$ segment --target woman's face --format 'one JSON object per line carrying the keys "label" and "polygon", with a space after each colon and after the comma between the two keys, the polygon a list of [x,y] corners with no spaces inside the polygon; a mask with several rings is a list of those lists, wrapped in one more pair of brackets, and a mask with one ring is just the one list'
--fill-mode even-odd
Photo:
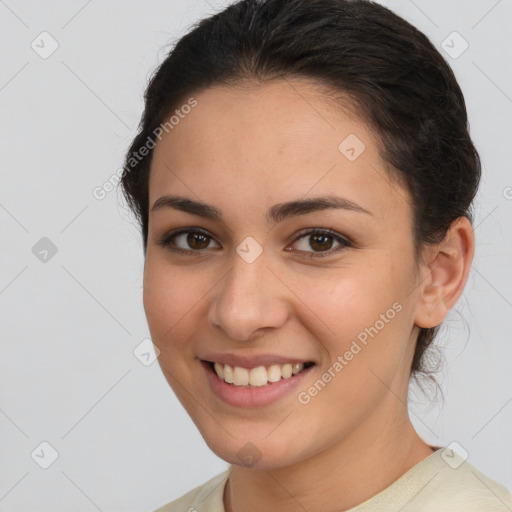
{"label": "woman's face", "polygon": [[[264,468],[286,467],[336,445],[375,442],[384,427],[406,415],[404,403],[417,330],[415,319],[419,306],[418,286],[422,277],[415,265],[412,234],[412,213],[407,192],[391,181],[378,154],[375,138],[364,123],[347,115],[322,98],[311,83],[287,80],[242,90],[217,86],[195,96],[198,105],[182,110],[178,120],[155,147],[151,169],[149,234],[144,273],[144,306],[153,342],[160,350],[159,362],[166,378],[213,452],[229,462]],[[224,383],[204,360],[239,366],[232,371],[222,365],[225,378],[236,383]],[[152,212],[153,204],[165,195],[186,198],[189,203],[166,202]],[[321,207],[302,202],[322,198],[338,200],[338,207]],[[287,363],[315,363],[290,378]],[[171,232],[189,230],[169,239],[167,247],[157,243]],[[191,211],[187,207],[197,202],[211,205]],[[211,206],[219,216],[206,216]],[[247,387],[247,378],[257,385]]]}

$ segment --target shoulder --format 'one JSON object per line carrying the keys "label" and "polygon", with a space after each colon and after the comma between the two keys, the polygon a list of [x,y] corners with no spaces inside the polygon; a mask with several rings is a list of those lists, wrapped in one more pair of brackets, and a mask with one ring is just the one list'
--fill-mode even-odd
{"label": "shoulder", "polygon": [[400,510],[404,512],[462,512],[501,512],[512,511],[512,494],[502,485],[480,472],[466,460],[449,448],[440,448],[431,455],[412,468],[400,478],[377,495],[351,510],[351,512],[371,512],[393,510]]}
{"label": "shoulder", "polygon": [[445,511],[460,510],[462,506],[465,511],[491,511],[501,512],[512,509],[512,495],[506,487],[492,479],[478,470],[471,464],[451,450],[446,448],[439,451],[437,470],[431,481],[433,492],[429,501],[429,509],[433,507],[440,507]]}
{"label": "shoulder", "polygon": [[198,486],[179,498],[159,508],[155,512],[199,512],[225,512],[223,504],[223,495],[225,485],[229,476],[229,469]]}

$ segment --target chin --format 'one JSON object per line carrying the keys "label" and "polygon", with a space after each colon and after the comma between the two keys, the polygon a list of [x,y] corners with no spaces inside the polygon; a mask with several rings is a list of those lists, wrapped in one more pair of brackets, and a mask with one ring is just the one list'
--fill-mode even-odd
{"label": "chin", "polygon": [[[291,452],[291,448],[286,441],[278,436],[273,440],[265,439],[265,436],[258,435],[253,437],[247,436],[236,438],[224,437],[224,442],[219,442],[219,436],[208,439],[205,436],[205,440],[210,449],[219,457],[230,464],[250,468],[261,470],[275,470],[295,463],[298,455]],[[296,443],[289,439],[290,445],[296,445]]]}

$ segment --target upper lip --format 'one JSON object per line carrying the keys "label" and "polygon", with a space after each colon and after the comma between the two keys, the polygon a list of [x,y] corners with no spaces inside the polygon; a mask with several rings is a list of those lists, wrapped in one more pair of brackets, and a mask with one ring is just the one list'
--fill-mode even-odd
{"label": "upper lip", "polygon": [[211,362],[217,362],[226,365],[235,366],[250,369],[262,366],[268,366],[273,364],[302,363],[312,362],[311,360],[305,359],[300,359],[292,357],[275,354],[238,355],[226,353],[210,353],[201,357],[200,360]]}

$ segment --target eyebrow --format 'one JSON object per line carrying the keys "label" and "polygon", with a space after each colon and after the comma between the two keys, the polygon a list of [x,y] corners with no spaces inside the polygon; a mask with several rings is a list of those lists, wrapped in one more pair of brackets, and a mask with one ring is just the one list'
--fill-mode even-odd
{"label": "eyebrow", "polygon": [[[372,213],[356,203],[348,199],[337,196],[329,195],[331,196],[319,197],[276,204],[270,208],[267,213],[267,222],[272,223],[279,223],[288,218],[328,209],[342,209],[372,215]],[[157,199],[151,208],[151,213],[166,208],[171,208],[204,218],[224,222],[222,212],[217,208],[212,205],[181,196],[173,195],[165,195]]]}

